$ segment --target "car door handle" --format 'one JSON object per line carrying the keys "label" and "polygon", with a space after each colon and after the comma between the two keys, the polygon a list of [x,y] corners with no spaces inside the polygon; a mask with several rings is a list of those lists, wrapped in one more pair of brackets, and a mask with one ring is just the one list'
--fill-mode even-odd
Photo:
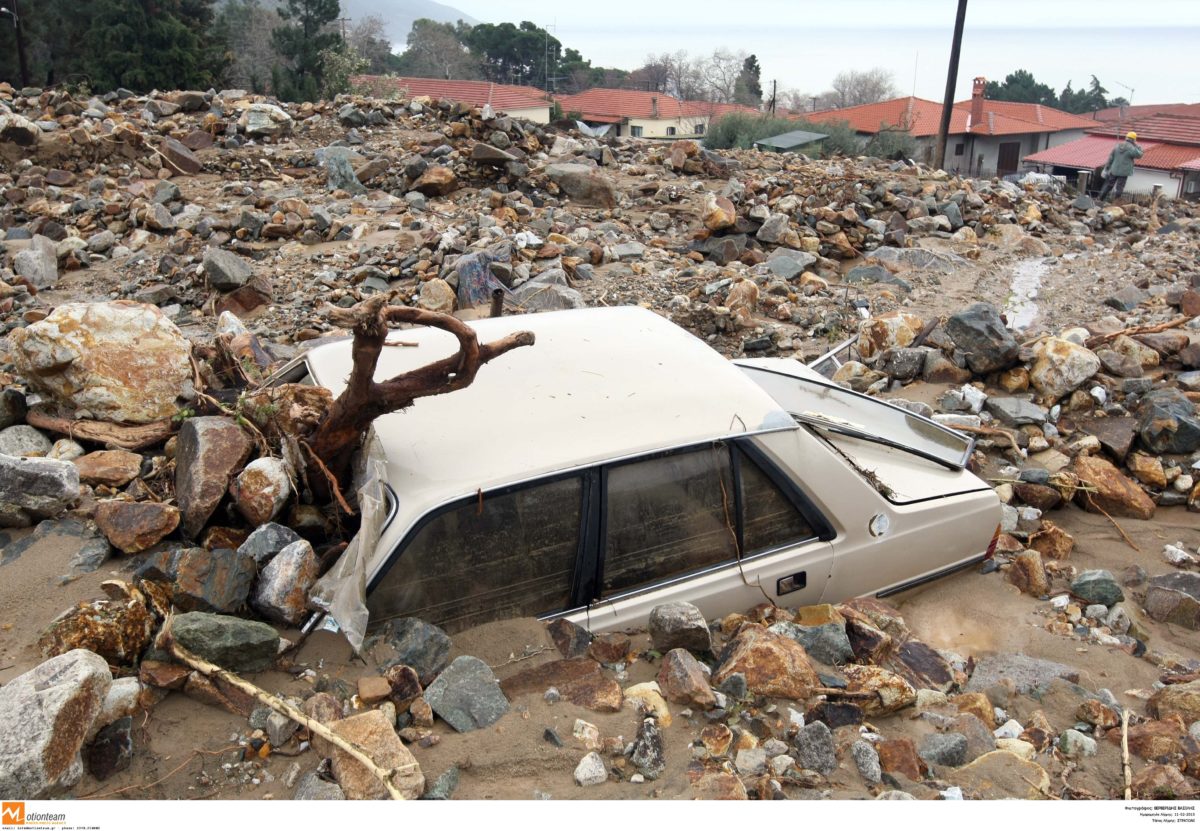
{"label": "car door handle", "polygon": [[807,583],[806,572],[802,571],[791,575],[777,579],[777,596],[781,596],[805,588]]}

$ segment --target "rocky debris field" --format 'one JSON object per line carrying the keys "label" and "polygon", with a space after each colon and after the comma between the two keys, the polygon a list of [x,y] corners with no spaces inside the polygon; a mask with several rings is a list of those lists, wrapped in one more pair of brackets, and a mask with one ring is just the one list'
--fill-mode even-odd
{"label": "rocky debris field", "polygon": [[[1097,204],[1044,177],[978,182],[902,162],[707,151],[692,142],[598,141],[446,101],[357,99],[287,106],[234,90],[92,97],[0,85],[0,712],[0,796],[35,799],[54,796],[380,798],[389,790],[319,725],[369,753],[406,798],[1045,798],[1191,798],[1200,786],[1200,532],[1200,229],[1187,202]],[[450,637],[431,623],[405,618],[372,633],[360,661],[335,634],[298,635],[316,585],[352,536],[356,522],[305,476],[300,446],[331,405],[327,392],[294,384],[278,395],[258,388],[271,371],[315,340],[345,335],[328,313],[375,297],[464,318],[601,305],[644,304],[727,354],[815,358],[843,344],[832,379],[975,436],[974,470],[991,482],[1006,507],[996,551],[980,568],[884,603],[870,598],[790,610],[765,606],[710,622],[686,604],[656,608],[641,632],[592,634],[565,623],[501,622]],[[176,648],[248,678],[305,713],[303,725],[222,678],[183,662]],[[996,619],[987,638],[969,622],[987,609]]]}

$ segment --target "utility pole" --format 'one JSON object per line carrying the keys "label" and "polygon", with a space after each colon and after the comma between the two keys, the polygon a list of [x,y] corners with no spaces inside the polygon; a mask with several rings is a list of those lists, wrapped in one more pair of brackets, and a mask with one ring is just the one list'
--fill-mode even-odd
{"label": "utility pole", "polygon": [[347,31],[346,24],[353,19],[346,17],[339,17],[338,20],[341,25],[341,35],[343,40],[345,40],[347,35]]}
{"label": "utility pole", "polygon": [[775,116],[776,110],[777,80],[772,80],[772,93],[769,104],[769,109],[772,116]]}
{"label": "utility pole", "polygon": [[944,165],[945,151],[952,112],[957,79],[960,52],[967,5],[967,0],[958,0],[958,6],[942,110],[934,158],[934,163],[939,169]]}
{"label": "utility pole", "polygon": [[7,6],[0,7],[0,14],[9,14],[13,19],[13,23],[21,81],[23,86],[29,86],[30,82],[23,35],[23,28],[21,24],[17,6],[17,0],[8,0]]}

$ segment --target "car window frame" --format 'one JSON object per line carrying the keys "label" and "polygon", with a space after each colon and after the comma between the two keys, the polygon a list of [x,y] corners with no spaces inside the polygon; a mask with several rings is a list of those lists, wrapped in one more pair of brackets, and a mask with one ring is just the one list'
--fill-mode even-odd
{"label": "car window frame", "polygon": [[[428,524],[444,514],[475,503],[481,498],[492,498],[570,478],[581,480],[580,530],[567,608],[538,614],[539,619],[558,617],[663,588],[702,574],[732,567],[815,541],[828,542],[836,537],[834,526],[798,484],[753,441],[754,434],[716,439],[650,452],[541,476],[501,486],[449,501],[426,512],[399,539],[368,581],[365,594],[369,596],[392,569],[399,564],[406,549]],[[608,473],[613,469],[641,462],[699,451],[723,445],[730,455],[737,554],[731,559],[666,576],[661,580],[604,598],[599,597],[603,581],[603,558],[607,529]],[[800,513],[812,530],[812,535],[788,541],[777,546],[750,554],[744,553],[744,511],[741,472],[742,459],[749,459]],[[392,505],[399,504],[392,491]]]}

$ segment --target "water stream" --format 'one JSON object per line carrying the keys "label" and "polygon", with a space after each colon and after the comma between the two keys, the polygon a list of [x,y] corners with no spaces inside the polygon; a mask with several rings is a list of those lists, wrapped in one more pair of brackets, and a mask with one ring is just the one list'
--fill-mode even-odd
{"label": "water stream", "polygon": [[1039,311],[1036,301],[1042,284],[1042,279],[1048,269],[1044,258],[1036,258],[1021,261],[1014,266],[1010,293],[1004,309],[1011,329],[1018,331],[1026,330],[1031,326]]}

